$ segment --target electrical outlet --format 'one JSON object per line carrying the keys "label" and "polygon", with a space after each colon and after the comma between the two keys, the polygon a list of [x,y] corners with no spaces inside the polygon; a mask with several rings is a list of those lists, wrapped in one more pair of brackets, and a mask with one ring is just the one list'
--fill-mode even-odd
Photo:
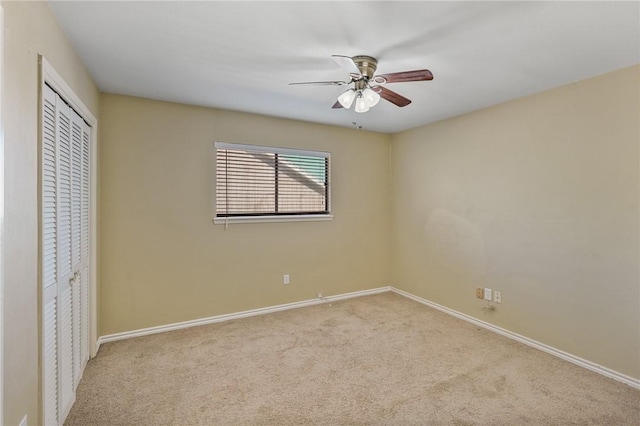
{"label": "electrical outlet", "polygon": [[494,291],[494,302],[497,303],[501,303],[501,292],[499,291]]}
{"label": "electrical outlet", "polygon": [[283,282],[286,286],[287,285],[290,283],[290,276],[289,274],[285,274],[283,277]]}
{"label": "electrical outlet", "polygon": [[492,290],[489,288],[484,288],[484,299],[490,301],[492,300]]}
{"label": "electrical outlet", "polygon": [[476,288],[476,296],[478,299],[482,299],[483,298],[483,294],[484,290],[483,288]]}
{"label": "electrical outlet", "polygon": [[323,295],[320,291],[318,294],[317,292],[317,297],[321,299],[323,298]]}

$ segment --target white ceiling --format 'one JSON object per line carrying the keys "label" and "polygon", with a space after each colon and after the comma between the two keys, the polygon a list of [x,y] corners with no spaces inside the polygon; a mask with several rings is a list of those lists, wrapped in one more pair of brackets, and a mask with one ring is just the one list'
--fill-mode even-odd
{"label": "white ceiling", "polygon": [[[348,2],[269,1],[151,2],[50,2],[55,15],[99,87],[105,92],[351,127],[353,122],[366,129],[390,134],[615,70],[640,62],[640,2],[388,2],[370,1]],[[434,81],[388,84],[389,88],[414,101],[403,109],[383,100],[364,115],[348,110],[330,108],[345,87],[329,86],[288,86],[290,82],[349,79],[347,74],[330,58],[332,54],[352,56],[363,54],[378,58],[378,74],[426,68],[434,73]]]}

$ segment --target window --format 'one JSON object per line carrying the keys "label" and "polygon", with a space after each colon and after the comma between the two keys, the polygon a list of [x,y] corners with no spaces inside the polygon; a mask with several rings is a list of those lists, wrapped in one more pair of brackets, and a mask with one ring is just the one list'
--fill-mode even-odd
{"label": "window", "polygon": [[329,173],[330,153],[269,147],[223,143],[217,141],[216,146],[216,208],[215,223],[223,223],[232,221],[309,220],[330,219]]}

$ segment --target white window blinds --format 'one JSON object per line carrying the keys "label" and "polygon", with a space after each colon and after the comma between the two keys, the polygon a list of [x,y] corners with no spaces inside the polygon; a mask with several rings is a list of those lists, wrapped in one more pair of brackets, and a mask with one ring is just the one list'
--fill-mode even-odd
{"label": "white window blinds", "polygon": [[310,215],[328,215],[330,211],[329,200],[329,173],[330,153],[321,152],[224,143],[216,142],[216,218]]}

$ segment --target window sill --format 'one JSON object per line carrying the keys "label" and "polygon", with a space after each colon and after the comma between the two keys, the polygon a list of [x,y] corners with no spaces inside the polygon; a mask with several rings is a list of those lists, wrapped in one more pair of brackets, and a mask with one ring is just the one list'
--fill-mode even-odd
{"label": "window sill", "polygon": [[308,215],[286,216],[256,216],[220,218],[214,218],[214,224],[219,225],[231,224],[250,223],[286,222],[320,221],[329,221],[333,219],[333,215],[328,214],[326,215]]}

